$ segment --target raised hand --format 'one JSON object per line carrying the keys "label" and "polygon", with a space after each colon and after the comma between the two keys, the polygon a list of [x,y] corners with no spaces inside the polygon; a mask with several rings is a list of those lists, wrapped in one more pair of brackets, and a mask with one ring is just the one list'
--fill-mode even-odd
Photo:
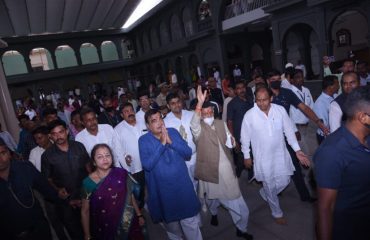
{"label": "raised hand", "polygon": [[163,133],[166,140],[166,142],[164,143],[171,144],[172,144],[172,140],[170,138],[168,134],[168,132],[165,126],[163,124],[162,129],[162,135]]}
{"label": "raised hand", "polygon": [[165,127],[162,127],[162,133],[161,131],[160,139],[159,139],[163,146],[164,145],[165,145],[167,141],[166,133],[163,129]]}
{"label": "raised hand", "polygon": [[207,90],[204,91],[204,93],[202,93],[202,89],[200,85],[199,85],[197,89],[197,97],[198,103],[197,105],[201,107],[205,101],[207,94]]}

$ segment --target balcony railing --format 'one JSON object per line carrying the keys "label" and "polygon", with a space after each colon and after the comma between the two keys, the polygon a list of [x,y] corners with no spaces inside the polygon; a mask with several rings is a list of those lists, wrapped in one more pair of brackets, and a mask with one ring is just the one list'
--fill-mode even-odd
{"label": "balcony railing", "polygon": [[264,7],[272,4],[278,2],[283,1],[281,0],[233,0],[231,4],[226,7],[225,14],[224,18],[225,20],[245,13],[250,12],[256,9]]}

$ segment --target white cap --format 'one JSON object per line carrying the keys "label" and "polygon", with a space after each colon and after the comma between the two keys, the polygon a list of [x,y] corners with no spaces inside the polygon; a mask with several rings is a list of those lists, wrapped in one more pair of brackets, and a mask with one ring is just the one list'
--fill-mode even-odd
{"label": "white cap", "polygon": [[292,67],[293,67],[295,66],[291,63],[287,63],[285,66],[285,68]]}

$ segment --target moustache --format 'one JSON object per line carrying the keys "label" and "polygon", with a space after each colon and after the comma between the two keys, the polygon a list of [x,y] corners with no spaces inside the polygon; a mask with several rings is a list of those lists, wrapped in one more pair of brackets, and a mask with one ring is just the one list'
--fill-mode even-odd
{"label": "moustache", "polygon": [[130,114],[128,117],[131,118],[136,116],[134,114]]}

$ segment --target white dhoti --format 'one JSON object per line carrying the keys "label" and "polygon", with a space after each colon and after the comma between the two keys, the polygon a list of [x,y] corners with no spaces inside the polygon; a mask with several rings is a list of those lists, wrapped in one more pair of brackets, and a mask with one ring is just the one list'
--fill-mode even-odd
{"label": "white dhoti", "polygon": [[199,218],[196,216],[192,217],[169,223],[163,223],[163,227],[165,228],[167,235],[170,240],[184,240],[182,232],[185,236],[185,239],[190,240],[203,240],[202,235],[199,228]]}
{"label": "white dhoti", "polygon": [[280,207],[278,196],[279,193],[285,189],[288,185],[290,181],[291,176],[287,175],[283,175],[285,176],[278,176],[273,178],[273,179],[265,181],[262,181],[263,186],[259,191],[262,198],[266,201],[267,201],[271,210],[272,216],[275,218],[279,218],[283,216],[283,213]]}
{"label": "white dhoti", "polygon": [[193,153],[190,160],[185,162],[187,167],[189,176],[194,186],[194,188],[197,192],[198,184],[198,180],[195,179],[194,176],[196,160],[196,153],[197,152]]}
{"label": "white dhoti", "polygon": [[207,200],[207,204],[212,215],[217,215],[219,205],[221,204],[223,206],[228,210],[236,227],[242,232],[247,232],[247,228],[249,216],[249,209],[242,195],[238,198],[233,200],[224,200],[220,199],[214,200]]}

